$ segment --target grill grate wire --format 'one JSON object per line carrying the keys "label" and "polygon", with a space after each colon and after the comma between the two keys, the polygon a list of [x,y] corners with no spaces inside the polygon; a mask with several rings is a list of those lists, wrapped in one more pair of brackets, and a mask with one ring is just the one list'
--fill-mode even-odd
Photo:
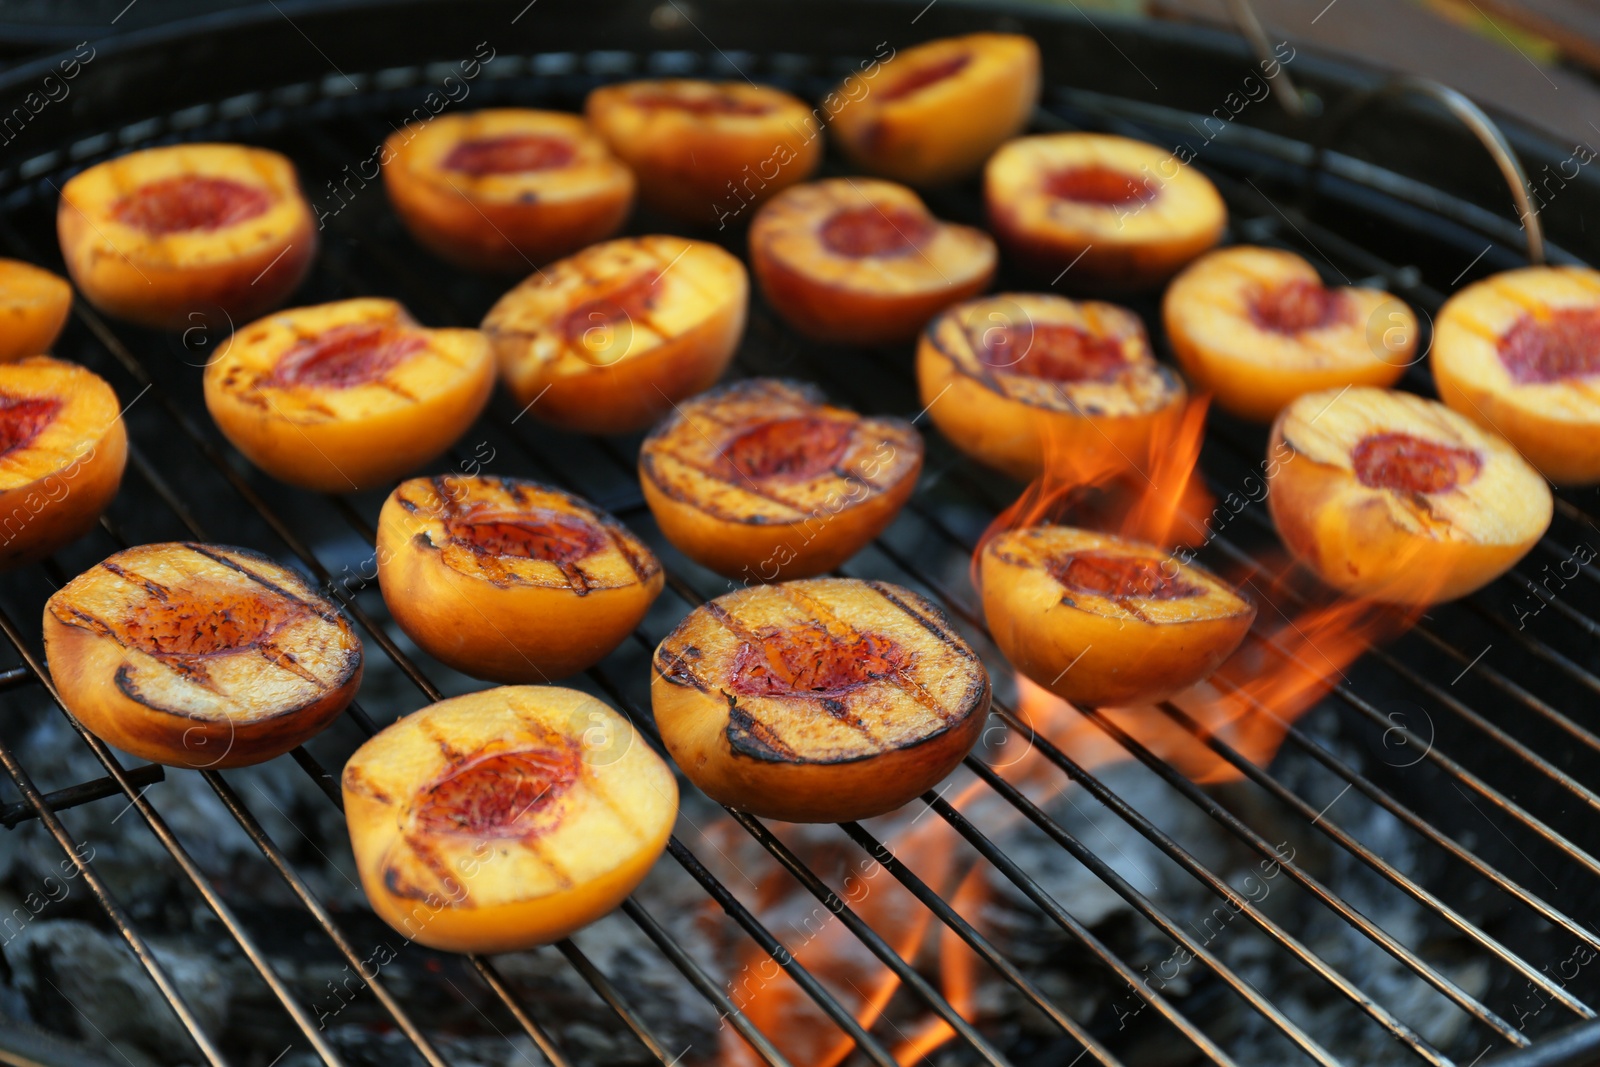
{"label": "grill grate wire", "polygon": [[[76,318],[240,501],[347,611],[365,636],[431,702],[443,692],[361,603],[362,587],[340,583],[297,526],[243,475],[137,353],[140,343],[80,304]],[[1032,743],[1056,769],[1138,833],[1424,1062],[1449,1065],[1452,1060],[1264,912],[1105,782],[1041,736]],[[1406,970],[1438,990],[1504,1046],[1525,1047],[1531,1039],[1299,865],[1278,856],[1267,838],[1229,807],[1096,711],[1085,709],[1084,718],[1247,847],[1275,861],[1324,906],[1386,950]],[[1580,1019],[1594,1019],[1595,1011],[1517,952],[1351,835],[1311,802],[1170,704],[1162,711],[1298,817]],[[1333,1065],[1343,1061],[1097,853],[975,755],[965,767],[1017,812],[1072,855],[1172,941],[1192,952],[1224,986],[1314,1062]],[[120,792],[149,828],[317,1054],[331,1064],[342,1062],[297,996],[146,796],[151,771],[126,767],[101,741],[77,728],[112,784],[90,783],[52,795],[72,804]],[[1191,1016],[1154,988],[942,795],[929,792],[922,801],[1106,970],[1210,1062],[1234,1062]],[[1287,724],[1288,742],[1544,922],[1596,949],[1600,937],[1332,752],[1299,724]],[[1321,259],[1328,248],[1354,271],[1377,276],[1432,314],[1442,295],[1297,211],[1286,213],[1260,191],[1207,168],[1224,192],[1241,233]],[[983,1062],[1003,1065],[1008,1060],[815,872],[757,819],[730,811],[731,818],[880,961]],[[1084,1022],[1073,1019],[868,830],[852,823],[842,833],[886,870],[1089,1058],[1109,1066],[1120,1062]],[[391,293],[439,324],[464,324],[463,310],[413,268],[418,253],[393,228],[368,234],[374,246],[355,255],[328,242],[318,272],[349,292]],[[0,742],[0,760],[28,807],[83,874],[108,920],[126,940],[209,1064],[228,1063],[162,966],[9,746]],[[679,836],[668,853],[871,1062],[893,1065],[893,1057]],[[1502,750],[1587,807],[1600,807],[1600,797],[1532,747],[1385,649],[1370,649],[1366,655],[1473,727]],[[360,968],[361,951],[300,875],[223,773],[201,771],[208,786],[345,961]],[[782,1055],[638,898],[629,900],[622,912],[766,1063],[784,1064]],[[1412,734],[1426,760],[1592,876],[1600,866],[1585,848],[1433,742]],[[1471,675],[1590,750],[1600,750],[1595,734],[1423,623],[1413,632]],[[608,977],[570,940],[555,949],[654,1059],[669,1065],[675,1057]],[[471,956],[469,964],[510,1019],[558,1067],[570,1060],[489,959]],[[497,403],[483,422],[543,479],[584,494],[556,457]],[[873,547],[891,566],[980,633],[983,619],[948,582],[917,563],[886,534]],[[129,472],[164,505],[184,537],[209,539],[190,502],[135,441]],[[1467,608],[1579,685],[1600,692],[1600,679],[1564,653],[1512,626],[1480,595]],[[0,689],[37,685],[56,699],[39,653],[10,615],[0,611],[0,626],[22,663],[0,672]],[[429,1065],[448,1062],[379,974],[366,983],[388,1016]],[[1008,502],[930,439],[942,477],[974,507],[989,514]],[[905,511],[921,530],[964,558],[975,542],[918,494]],[[601,664],[587,678],[632,719],[647,742],[661,748],[648,711]],[[872,386],[816,359],[806,367],[840,402],[871,404]],[[305,131],[311,154],[330,172],[343,161],[343,143],[318,124]],[[341,802],[334,775],[303,747],[292,756],[329,801]],[[335,496],[330,510],[368,545],[374,529],[356,502]],[[1377,704],[1340,685],[1332,695],[1381,729],[1394,728]],[[5,218],[0,234],[14,255],[42,262],[53,260]],[[687,611],[712,596],[671,567],[667,587]],[[589,444],[623,481],[632,476],[633,460],[614,440]],[[1244,465],[1253,462],[1251,446],[1224,427],[1207,438]],[[1550,598],[1552,611],[1589,634],[1600,634],[1600,624],[1563,600]],[[1230,535],[1210,541],[1217,554],[1254,567],[1259,561]],[[905,374],[882,351],[861,357],[876,380]],[[1110,111],[1088,116],[1096,128],[1139,133],[1127,120]],[[1032,735],[1018,711],[997,699],[994,712],[1009,729]],[[362,734],[375,733],[379,721],[356,703],[348,716]],[[612,511],[628,521],[647,514],[635,492]],[[345,117],[328,124],[356,136],[371,140],[372,126]],[[1545,555],[1570,560],[1568,546],[1552,537],[1540,545]],[[772,373],[774,369],[745,354],[736,373]],[[101,530],[119,549],[129,542],[109,516]],[[1561,499],[1561,516],[1593,525],[1588,513]],[[1270,522],[1255,508],[1245,508],[1246,521],[1270,535]],[[656,642],[641,628],[631,640],[648,655]],[[1517,571],[1507,580],[1534,589],[1527,575]],[[55,585],[66,576],[58,566],[46,570]],[[1600,581],[1600,572],[1585,564],[1585,580]]]}

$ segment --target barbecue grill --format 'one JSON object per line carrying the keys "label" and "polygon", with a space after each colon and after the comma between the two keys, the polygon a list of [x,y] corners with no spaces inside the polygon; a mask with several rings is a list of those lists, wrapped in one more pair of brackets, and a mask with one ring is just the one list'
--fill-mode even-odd
{"label": "barbecue grill", "polygon": [[[1091,924],[941,790],[925,795],[918,817],[944,821],[1072,947],[1081,978],[1106,994],[1086,1013],[1060,1002],[874,832],[857,824],[830,830],[837,848],[876,862],[979,958],[982,981],[1003,984],[1038,1014],[1053,1041],[1005,1048],[874,927],[788,838],[743,813],[728,818],[901,982],[901,996],[954,1031],[936,1055],[951,1063],[1150,1063],[1108,998],[1166,1037],[1166,1062],[1250,1062],[1214,1024],[1224,1012],[1247,1015],[1286,1062],[1360,1063],[1351,1029],[1391,1044],[1402,1063],[1587,1064],[1600,1056],[1597,908],[1600,789],[1600,625],[1594,491],[1560,491],[1551,532],[1515,570],[1480,594],[1432,610],[1400,640],[1366,651],[1264,767],[1172,706],[1162,713],[1236,773],[1228,787],[1201,784],[1100,711],[1082,710],[1082,723],[1165,786],[1168,802],[1202,813],[1231,847],[1279,867],[1295,909],[1250,900],[1164,818],[1024,721],[965,578],[966,563],[986,523],[1016,496],[932,434],[925,482],[897,524],[844,571],[906,584],[941,602],[984,652],[998,683],[994,728],[1026,741],[1103,818],[1125,823],[1194,882],[1264,946],[1250,969],[1222,955],[1194,921],[1136,885],[1094,838],[1075,834],[978,751],[961,772],[1094,875],[1162,945],[1194,956],[1186,987],[1169,990]],[[1034,128],[1099,130],[1188,145],[1230,204],[1230,239],[1293,248],[1335,284],[1374,280],[1431,317],[1453,288],[1542,254],[1553,262],[1600,261],[1600,183],[1558,169],[1572,151],[1523,128],[1500,130],[1458,96],[1297,54],[1268,99],[1243,84],[1261,70],[1249,39],[1205,29],[955,2],[491,0],[470,5],[425,1],[252,8],[99,43],[64,99],[38,111],[24,101],[59,63],[42,59],[0,77],[0,116],[22,115],[0,162],[0,250],[61,271],[53,224],[59,186],[76,171],[127,150],[194,139],[258,143],[290,155],[326,229],[303,304],[358,295],[393,295],[430,326],[474,325],[505,284],[456,274],[413,245],[389,210],[369,161],[393,126],[435,109],[513,104],[575,110],[598,83],[654,74],[756,79],[816,100],[875,47],[988,28],[1029,33],[1042,45],[1046,87]],[[60,715],[38,639],[43,600],[70,575],[132,542],[191,539],[250,545],[304,571],[340,599],[368,645],[368,684],[341,723],[290,758],[334,806],[343,757],[382,724],[469,684],[415,652],[386,616],[368,565],[381,493],[324,498],[272,483],[230,449],[203,415],[198,368],[233,324],[202,308],[186,332],[164,336],[110,322],[81,302],[56,352],[107,377],[128,405],[130,464],[121,495],[92,536],[0,585],[4,702],[0,760],[20,796],[0,809],[8,829],[37,819],[192,1041],[165,1061],[266,1064],[290,1049],[239,1047],[215,1033],[150,943],[148,910],[118,898],[86,846],[118,825],[141,821],[275,1003],[293,1048],[333,1064],[359,1062],[328,1038],[316,994],[279,972],[280,928],[253,913],[260,885],[216,881],[194,857],[217,827],[174,829],[159,803],[162,776],[198,774],[255,847],[319,950],[363,974],[357,990],[397,1037],[381,1062],[449,1063],[434,1005],[407,995],[395,973],[369,966],[375,925],[319,899],[301,842],[274,835],[238,773],[134,766],[79,729],[105,776],[77,783],[19,757],[28,724]],[[680,616],[727,587],[663,543],[633,477],[636,440],[572,438],[541,427],[502,396],[441,466],[534,477],[589,496],[649,539],[668,567],[668,590],[633,640],[577,682],[619,708],[655,743],[648,706],[648,653]],[[722,875],[710,840],[685,823],[661,863],[680,866],[747,950],[765,954],[865,1062],[893,1064],[896,1034],[857,1019],[834,985],[796,957],[797,946]],[[734,373],[807,377],[858,411],[918,411],[908,351],[836,349],[799,340],[757,300]],[[1218,500],[1239,499],[1199,555],[1220,568],[1266,567],[1274,542],[1264,505],[1241,488],[1264,456],[1264,433],[1213,412],[1200,466]],[[767,1064],[788,1062],[734,992],[667,922],[647,886],[623,906],[640,954],[655,953]],[[472,956],[463,971],[479,1026],[530,1041],[556,1067],[583,1062],[548,1006],[531,1001],[498,961]],[[579,938],[551,948],[649,1061],[679,1062],[622,975],[597,965]],[[1433,999],[1393,1004],[1378,973],[1344,973],[1324,956],[1332,936],[1360,937],[1381,948],[1386,973],[1421,981]],[[0,1034],[0,1062],[67,1062],[48,1039]],[[981,222],[975,184],[933,195],[936,215]],[[1321,990],[1326,1011],[1311,1015],[1279,1002],[1291,974]],[[1375,845],[1346,827],[1352,805],[1378,813],[1396,833]],[[1415,905],[1421,929],[1388,930],[1374,899]],[[1460,1016],[1443,1046],[1423,1035],[1418,1013]],[[1271,621],[1297,610],[1288,594],[1260,610]],[[742,230],[705,231],[740,254]],[[1135,303],[1158,337],[1153,300]],[[1419,364],[1406,384],[1432,390]],[[645,214],[630,233],[667,225]]]}

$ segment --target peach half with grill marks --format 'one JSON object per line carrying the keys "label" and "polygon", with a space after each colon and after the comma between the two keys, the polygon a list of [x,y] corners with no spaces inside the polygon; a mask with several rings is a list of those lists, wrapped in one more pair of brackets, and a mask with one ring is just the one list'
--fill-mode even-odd
{"label": "peach half with grill marks", "polygon": [[281,481],[316,491],[335,493],[377,488],[439,456],[469,427],[490,399],[496,376],[488,340],[476,329],[423,329],[396,301],[361,298],[279,312],[234,332],[204,372],[205,402],[220,431],[254,464]]}
{"label": "peach half with grill marks", "polygon": [[981,550],[980,572],[985,615],[994,640],[1015,667],[1033,681],[1070,702],[1084,707],[1119,706],[1160,701],[1209,676],[1237,647],[1255,619],[1256,607],[1203,567],[1178,560],[1157,546],[1083,529],[1050,525],[1009,530],[990,539]]}
{"label": "peach half with grill marks", "polygon": [[317,228],[291,161],[276,152],[232,144],[182,144],[138,151],[97,164],[72,178],[63,186],[56,220],[60,245],[70,276],[91,304],[108,314],[154,328],[181,329],[195,325],[191,315],[201,315],[206,326],[223,327],[211,314],[219,308],[232,324],[246,321],[283,302],[307,274],[317,247]]}
{"label": "peach half with grill marks", "polygon": [[973,173],[994,150],[1025,127],[1038,100],[1040,85],[1040,53],[1035,41],[1023,35],[999,33],[978,33],[926,42],[894,55],[869,74],[849,76],[831,97],[841,101],[831,124],[843,152],[855,163],[871,173],[918,186],[950,182]]}
{"label": "peach half with grill marks", "polygon": [[1588,267],[1534,267],[1502,273],[1461,290],[1447,301],[1437,320],[1430,362],[1441,400],[1467,418],[1506,437],[1544,475],[1558,484],[1600,483],[1600,273]]}
{"label": "peach half with grill marks", "polygon": [[443,951],[493,953],[522,950],[557,941],[614,910],[643,879],[667,845],[677,813],[677,784],[671,771],[613,708],[577,690],[542,686],[506,686],[440,701],[398,720],[359,747],[344,767],[342,789],[356,868],[373,911],[408,939]]}
{"label": "peach half with grill marks", "polygon": [[687,556],[727,577],[753,582],[807,577],[835,569],[889,525],[914,490],[923,459],[922,438],[908,422],[897,418],[868,417],[828,404],[820,390],[808,384],[774,379],[751,379],[730,384],[687,401],[647,437],[640,451],[639,470],[644,495],[664,535]]}
{"label": "peach half with grill marks", "polygon": [[714,244],[672,236],[651,236],[616,240],[595,245],[545,268],[503,296],[483,319],[482,328],[491,341],[505,383],[523,410],[557,427],[587,433],[623,433],[648,427],[676,403],[713,385],[727,367],[742,336],[748,312],[748,278],[742,262]]}
{"label": "peach half with grill marks", "polygon": [[1392,603],[1427,604],[1466,596],[1504,573],[1531,549],[1551,522],[1553,503],[1547,484],[1509,443],[1442,404],[1402,392],[1358,387],[1304,395],[1285,408],[1274,424],[1268,453],[1269,507],[1281,539],[1297,558],[1330,586],[1350,594]]}
{"label": "peach half with grill marks", "polygon": [[1143,463],[1154,435],[1163,422],[1181,416],[1187,395],[1179,376],[1155,361],[1142,321],[1132,312],[1112,304],[1074,301],[1050,294],[995,294],[949,308],[929,323],[919,342],[916,365],[920,396],[932,421],[951,442],[979,462],[1023,481],[1040,475],[1047,454],[1067,456],[1085,478]]}
{"label": "peach half with grill marks", "polygon": [[39,560],[88,532],[117,493],[126,462],[127,438],[118,400],[110,385],[86,368],[45,356],[34,356],[0,366],[0,569],[8,569]]}
{"label": "peach half with grill marks", "polygon": [[621,227],[631,209],[635,192],[634,175],[577,116],[558,112],[506,108],[437,117],[415,132],[396,131],[385,142],[382,169],[385,187],[398,215],[418,242],[455,265],[471,270],[520,273],[612,235]]}
{"label": "peach half with grill marks", "polygon": [[613,650],[641,620],[664,585],[663,569],[647,546],[610,515],[579,498],[533,481],[485,476],[446,475],[405,481],[391,494],[380,512],[377,537],[378,577],[386,605],[401,628],[435,658],[466,674],[501,682],[550,681],[585,670]]}
{"label": "peach half with grill marks", "polygon": [[839,822],[870,818],[898,808],[937,784],[959,764],[979,737],[990,705],[990,683],[985,667],[939,608],[913,592],[881,581],[819,578],[739,589],[696,608],[659,646],[654,657],[653,713],[665,745],[684,773],[712,799],[755,815],[793,822]]}
{"label": "peach half with grill marks", "polygon": [[1155,287],[1220,240],[1227,224],[1226,205],[1208,178],[1162,147],[1122,137],[1085,133],[1061,133],[1023,137],[1009,142],[993,155],[985,168],[984,195],[990,226],[1010,262],[1031,276],[1085,291],[1122,292]]}
{"label": "peach half with grill marks", "polygon": [[997,259],[994,242],[980,230],[937,220],[913,190],[890,182],[847,178],[806,183],[784,191],[763,207],[752,224],[749,237],[752,268],[769,303],[796,330],[816,339],[857,344],[885,344],[908,340],[940,309],[984,291],[994,275]]}
{"label": "peach half with grill marks", "polygon": [[821,162],[823,141],[816,113],[801,100],[776,88],[742,82],[715,82],[687,79],[634,81],[598,88],[590,93],[584,110],[591,126],[639,178],[640,197],[646,205],[684,221],[709,226],[764,201],[786,187],[809,177]]}
{"label": "peach half with grill marks", "polygon": [[51,673],[64,704],[83,725],[108,744],[150,761],[195,768],[225,768],[258,764],[294,748],[326,728],[354,697],[363,673],[362,645],[336,607],[296,573],[249,549],[194,543],[143,544],[118,553],[72,580],[49,599],[44,612],[44,643]]}
{"label": "peach half with grill marks", "polygon": [[64,326],[72,304],[72,287],[66,280],[51,272],[18,260],[0,259],[0,363],[14,361],[26,357],[48,353]]}
{"label": "peach half with grill marks", "polygon": [[1418,333],[1416,315],[1401,301],[1381,290],[1355,287],[1327,288],[1310,262],[1288,251],[1237,245],[1210,253],[1190,265],[1169,287],[1163,299],[1163,320],[1176,357],[1198,390],[1212,393],[1220,407],[1249,420],[1267,422],[1299,395],[1351,385],[1385,388],[1397,382],[1413,359]]}

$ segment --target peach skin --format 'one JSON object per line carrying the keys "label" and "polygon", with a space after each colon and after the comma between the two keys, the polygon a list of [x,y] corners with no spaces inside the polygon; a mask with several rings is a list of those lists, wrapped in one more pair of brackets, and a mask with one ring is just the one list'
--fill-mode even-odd
{"label": "peach skin", "polygon": [[1441,400],[1467,418],[1506,437],[1545,476],[1558,484],[1585,485],[1600,481],[1600,273],[1588,267],[1535,267],[1501,273],[1463,289],[1446,302],[1436,322],[1430,363]]}
{"label": "peach skin", "polygon": [[1042,473],[1047,447],[1068,458],[1085,480],[1143,463],[1157,427],[1182,415],[1187,394],[1178,375],[1155,361],[1141,320],[1132,312],[1108,303],[1074,302],[1055,295],[1010,293],[983,297],[949,308],[928,324],[918,345],[916,367],[921,398],[931,420],[954,445],[981,463],[1020,480],[1030,480]]}
{"label": "peach skin", "polygon": [[83,367],[42,355],[0,365],[0,571],[37,561],[89,532],[118,491],[126,460],[127,438],[119,401],[109,384]]}
{"label": "peach skin", "polygon": [[84,726],[107,743],[146,760],[199,769],[239,767],[263,762],[302,744],[328,726],[355,696],[362,676],[362,645],[336,607],[296,573],[249,549],[192,543],[142,545],[116,554],[69,582],[50,598],[44,612],[44,644],[50,669],[63,703]]}
{"label": "peach skin", "polygon": [[1022,137],[1006,144],[990,158],[985,170],[984,193],[990,226],[1011,264],[1038,280],[1093,292],[1123,292],[1154,287],[1222,239],[1227,220],[1225,203],[1209,180],[1165,149],[1140,141],[1102,134],[1064,133]]}
{"label": "peach skin", "polygon": [[1190,265],[1168,288],[1163,301],[1163,320],[1176,357],[1198,390],[1212,393],[1221,408],[1252,421],[1267,422],[1299,395],[1348,385],[1387,387],[1397,382],[1412,362],[1418,335],[1417,318],[1403,302],[1381,290],[1354,287],[1326,288],[1312,264],[1288,251],[1237,245],[1210,253]]}
{"label": "peach skin", "polygon": [[482,328],[492,343],[503,379],[519,405],[534,416],[561,428],[588,433],[623,433],[648,427],[678,402],[713,385],[727,367],[742,336],[748,309],[748,280],[743,264],[716,245],[674,236],[651,236],[616,240],[596,245],[546,268],[503,296],[483,319]]}
{"label": "peach skin", "polygon": [[386,140],[381,164],[385,187],[398,215],[418,242],[455,265],[471,270],[521,273],[615,234],[631,211],[636,185],[632,172],[616,158],[580,117],[559,112],[505,108],[439,116],[414,133],[395,132]]}
{"label": "peach skin", "polygon": [[406,938],[443,951],[495,953],[523,950],[560,940],[615,909],[646,875],[666,846],[678,809],[677,786],[670,769],[611,707],[577,690],[540,686],[507,686],[440,701],[395,722],[359,747],[343,769],[342,788],[355,864],[373,911]]}
{"label": "peach skin", "polygon": [[92,305],[113,316],[153,328],[182,329],[220,309],[232,325],[247,321],[282,303],[307,274],[318,245],[317,230],[291,161],[276,152],[232,144],[182,144],[136,151],[90,167],[67,182],[61,191],[56,225],[62,254],[74,283]]}
{"label": "peach skin", "polygon": [[1529,551],[1550,524],[1554,502],[1545,482],[1508,442],[1441,404],[1411,394],[1371,388],[1353,387],[1301,396],[1282,411],[1273,427],[1269,456],[1282,457],[1268,466],[1269,508],[1284,544],[1325,583],[1346,593],[1392,603],[1428,604],[1466,596],[1505,572]]}
{"label": "peach skin", "polygon": [[220,431],[253,463],[280,481],[321,492],[347,492],[380,487],[438,456],[466,431],[487,403],[494,385],[494,363],[487,339],[475,329],[424,329],[394,300],[362,298],[279,312],[236,331],[206,368],[204,378],[205,402]]}
{"label": "peach skin", "polygon": [[821,162],[823,141],[815,112],[798,98],[774,88],[742,82],[709,82],[684,78],[629,82],[597,88],[590,93],[584,110],[591,126],[639,178],[641,198],[646,205],[685,222],[724,228],[727,218],[768,199],[782,189],[809,177]]}
{"label": "peach skin", "polygon": [[644,495],[664,535],[687,556],[727,577],[751,582],[813,576],[836,568],[889,526],[914,489],[923,460],[922,438],[907,421],[890,418],[868,418],[829,404],[816,386],[777,379],[750,379],[727,385],[685,402],[647,437],[640,451],[639,472]]}
{"label": "peach skin", "polygon": [[1040,53],[1033,39],[1018,34],[976,33],[927,42],[896,54],[870,75],[852,76],[832,95],[843,102],[832,118],[832,128],[843,151],[855,164],[874,174],[917,186],[947,183],[975,172],[995,149],[1028,125],[1040,91]]}
{"label": "peach skin", "polygon": [[860,344],[887,344],[911,339],[929,318],[945,307],[985,290],[993,277],[997,257],[993,241],[983,231],[934,219],[918,196],[906,187],[876,180],[844,178],[807,183],[784,191],[763,207],[752,224],[749,236],[751,263],[765,298],[793,328],[815,339]]}
{"label": "peach skin", "polygon": [[466,674],[501,682],[549,681],[574,674],[596,663],[618,645],[642,619],[663,586],[663,571],[650,549],[613,517],[579,498],[533,481],[485,476],[446,475],[405,481],[387,499],[380,514],[377,538],[378,577],[386,604],[400,627],[433,657]]}
{"label": "peach skin", "polygon": [[0,363],[12,362],[25,357],[48,353],[64,326],[71,308],[72,288],[66,280],[46,270],[18,260],[0,259]]}
{"label": "peach skin", "polygon": [[696,609],[657,647],[651,701],[664,744],[685,774],[712,799],[754,815],[794,822],[837,822],[870,818],[898,808],[946,778],[976,742],[990,707],[990,682],[984,666],[938,608],[916,594],[888,583],[838,578],[813,579],[738,589]]}
{"label": "peach skin", "polygon": [[986,619],[995,641],[1017,670],[1065,700],[1083,707],[1120,706],[1160,701],[1209,676],[1236,648],[1250,628],[1257,609],[1225,583],[1197,565],[1181,563],[1159,547],[1100,533],[1063,526],[1036,526],[1002,532],[985,543],[980,556],[981,589]]}

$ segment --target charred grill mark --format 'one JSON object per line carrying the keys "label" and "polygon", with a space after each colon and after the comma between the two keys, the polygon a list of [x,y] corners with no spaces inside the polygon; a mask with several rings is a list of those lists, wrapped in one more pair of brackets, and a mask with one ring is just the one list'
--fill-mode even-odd
{"label": "charred grill mark", "polygon": [[458,764],[467,758],[465,753],[455,747],[448,738],[438,730],[431,720],[423,718],[419,721],[418,727],[439,749],[444,758],[452,765]]}
{"label": "charred grill mark", "polygon": [[440,891],[451,907],[470,908],[476,907],[463,880],[453,873],[437,852],[429,835],[407,833],[402,835],[402,840],[415,858],[433,874],[439,885]]}
{"label": "charred grill mark", "polygon": [[[111,626],[93,615],[69,603],[65,603],[52,608],[60,620],[60,611],[62,607],[71,615],[73,623],[92,632],[98,637],[111,639],[122,645],[121,638]],[[64,623],[69,620],[61,619]]]}
{"label": "charred grill mark", "polygon": [[586,574],[574,563],[563,563],[558,565],[573,592],[580,597],[586,596],[592,587]]}
{"label": "charred grill mark", "polygon": [[931,619],[907,604],[888,589],[886,584],[874,579],[864,581],[885,599],[914,620],[950,650],[968,660],[977,661],[977,656],[954,635],[948,618],[939,607],[925,600],[921,601],[936,617]]}
{"label": "charred grill mark", "polygon": [[[183,546],[193,552],[241,574],[262,587],[296,604],[325,621],[332,622],[344,630],[344,623],[338,612],[319,597],[309,600],[286,589],[264,576],[242,565],[228,556],[212,551],[208,546],[184,541]],[[261,559],[266,562],[266,558],[245,550],[235,550]]]}
{"label": "charred grill mark", "polygon": [[690,460],[680,452],[673,456],[679,463],[715,483],[731,485],[754,496],[782,506],[801,514],[806,512],[804,505],[790,500],[741,472],[738,482],[728,477],[723,472],[717,471],[706,465]]}
{"label": "charred grill mark", "polygon": [[277,647],[269,642],[263,642],[257,646],[262,656],[275,666],[302,679],[320,690],[326,688],[323,682],[302,666],[291,652]]}
{"label": "charred grill mark", "polygon": [[642,584],[661,570],[661,565],[653,554],[641,555],[632,537],[615,519],[608,515],[596,515],[597,524],[606,534],[612,543],[627,562],[637,581]]}
{"label": "charred grill mark", "polygon": [[105,560],[99,566],[127,582],[141,586],[153,597],[165,604],[170,599],[168,590],[153,580],[132,574],[111,560]]}
{"label": "charred grill mark", "polygon": [[393,804],[393,798],[378,786],[373,781],[359,765],[353,762],[347,765],[343,777],[343,786],[351,791],[368,797],[384,804]]}
{"label": "charred grill mark", "polygon": [[699,679],[688,662],[687,649],[683,655],[667,649],[662,649],[657,653],[655,669],[664,682],[682,687],[690,686],[703,693],[709,692],[708,686]]}
{"label": "charred grill mark", "polygon": [[725,732],[731,748],[736,753],[767,762],[793,763],[798,764],[807,762],[780,738],[764,723],[754,717],[738,704],[736,697],[725,690],[721,690],[728,703],[728,723]]}

